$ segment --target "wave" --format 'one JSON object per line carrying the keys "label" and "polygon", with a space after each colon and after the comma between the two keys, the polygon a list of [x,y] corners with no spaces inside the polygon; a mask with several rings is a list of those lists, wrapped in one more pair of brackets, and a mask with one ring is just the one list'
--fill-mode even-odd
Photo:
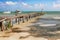
{"label": "wave", "polygon": [[53,17],[53,19],[60,19],[60,17]]}
{"label": "wave", "polygon": [[41,24],[38,26],[45,26],[43,27],[52,26],[56,26],[58,24]]}

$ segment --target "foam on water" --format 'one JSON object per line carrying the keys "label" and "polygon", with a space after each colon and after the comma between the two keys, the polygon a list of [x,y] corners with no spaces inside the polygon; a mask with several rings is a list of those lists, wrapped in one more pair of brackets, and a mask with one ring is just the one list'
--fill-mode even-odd
{"label": "foam on water", "polygon": [[35,22],[36,26],[37,24],[41,27],[56,27],[56,28],[60,26],[60,24],[59,26],[60,22],[59,19],[60,21],[60,16],[58,15],[43,15],[45,16],[41,16],[38,20],[36,24]]}
{"label": "foam on water", "polygon": [[60,19],[60,17],[53,17],[53,19]]}
{"label": "foam on water", "polygon": [[36,24],[43,24],[41,23],[33,23]]}
{"label": "foam on water", "polygon": [[40,24],[40,26],[45,26],[43,27],[52,26],[56,26],[56,24]]}

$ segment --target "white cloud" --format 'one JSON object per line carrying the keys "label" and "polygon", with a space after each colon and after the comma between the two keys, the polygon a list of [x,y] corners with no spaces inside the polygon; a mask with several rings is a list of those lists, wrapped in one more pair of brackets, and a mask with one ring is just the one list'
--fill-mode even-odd
{"label": "white cloud", "polygon": [[53,2],[53,8],[60,8],[60,3]]}
{"label": "white cloud", "polygon": [[21,3],[23,7],[28,8],[37,9],[41,9],[45,7],[45,4],[40,3],[38,4],[33,4],[31,5],[27,3],[23,2]]}
{"label": "white cloud", "polygon": [[23,2],[21,3],[23,7],[33,7],[31,5]]}
{"label": "white cloud", "polygon": [[37,8],[44,8],[45,5],[41,3],[39,4],[34,4],[34,7]]}
{"label": "white cloud", "polygon": [[60,8],[60,0],[55,0],[57,1],[53,2],[52,7],[56,9],[56,8]]}
{"label": "white cloud", "polygon": [[27,6],[29,4],[22,2],[22,5]]}
{"label": "white cloud", "polygon": [[17,2],[7,1],[8,2],[4,2],[9,5],[13,5],[17,4]]}

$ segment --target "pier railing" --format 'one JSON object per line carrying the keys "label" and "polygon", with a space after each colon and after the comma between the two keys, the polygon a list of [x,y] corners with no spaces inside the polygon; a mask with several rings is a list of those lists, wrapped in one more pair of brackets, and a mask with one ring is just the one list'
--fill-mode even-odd
{"label": "pier railing", "polygon": [[16,24],[20,24],[20,22],[23,22],[24,24],[25,20],[27,21],[38,16],[40,16],[44,14],[42,13],[31,13],[29,14],[21,14],[16,16],[10,17],[5,17],[5,18],[0,20],[0,30],[3,31],[13,27],[13,24],[18,23]]}

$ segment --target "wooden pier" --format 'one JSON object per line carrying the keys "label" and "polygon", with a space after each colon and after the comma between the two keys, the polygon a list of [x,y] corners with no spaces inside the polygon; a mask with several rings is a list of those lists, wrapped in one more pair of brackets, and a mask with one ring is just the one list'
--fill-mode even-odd
{"label": "wooden pier", "polygon": [[[5,17],[0,20],[0,30],[2,31],[7,30],[13,27],[13,24],[18,23],[16,24],[20,24],[20,22],[24,23],[26,19],[27,22],[31,19],[36,17],[39,16],[43,15],[43,13],[32,13],[30,14],[19,14],[12,17]],[[13,23],[12,21],[15,20],[14,22],[16,23]],[[6,22],[5,24],[3,23]]]}

